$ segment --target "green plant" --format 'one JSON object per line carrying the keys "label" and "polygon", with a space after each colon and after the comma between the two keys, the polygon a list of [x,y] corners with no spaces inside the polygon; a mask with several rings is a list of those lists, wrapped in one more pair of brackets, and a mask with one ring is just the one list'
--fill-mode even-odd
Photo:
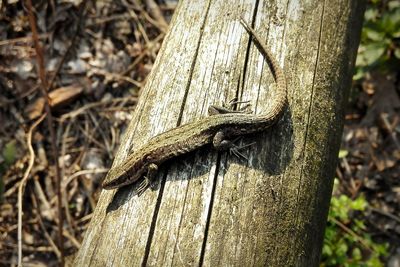
{"label": "green plant", "polygon": [[361,40],[356,63],[356,73],[354,77],[355,80],[362,78],[368,70],[377,69],[386,70],[394,68],[397,68],[400,60],[400,1],[389,1],[383,2],[379,0],[370,1],[370,2],[365,13],[364,20],[364,25],[362,31]]}
{"label": "green plant", "polygon": [[[359,266],[384,266],[380,259],[387,255],[388,244],[376,244],[365,231],[366,227],[362,220],[359,219],[369,204],[364,197],[360,196],[353,200],[344,194],[332,197],[327,226],[325,232],[325,236],[321,261],[321,266],[342,266],[346,267]],[[335,178],[335,186],[338,186],[338,180]]]}
{"label": "green plant", "polygon": [[0,157],[2,160],[0,163],[0,201],[1,203],[2,199],[4,188],[3,175],[6,171],[9,166],[14,163],[16,155],[16,141],[12,140],[5,145],[1,152],[1,156]]}

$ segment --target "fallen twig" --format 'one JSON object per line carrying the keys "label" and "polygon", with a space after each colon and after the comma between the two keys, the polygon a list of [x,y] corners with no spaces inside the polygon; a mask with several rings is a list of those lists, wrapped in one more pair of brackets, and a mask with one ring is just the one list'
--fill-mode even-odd
{"label": "fallen twig", "polygon": [[63,222],[61,188],[61,175],[59,166],[58,161],[58,153],[57,149],[55,132],[53,124],[53,119],[51,114],[51,110],[47,93],[48,85],[46,78],[44,61],[43,52],[41,47],[39,43],[38,34],[36,26],[36,21],[33,13],[32,0],[27,1],[28,16],[29,20],[35,47],[38,65],[39,75],[41,83],[40,89],[45,100],[45,107],[47,118],[48,128],[50,132],[51,145],[53,154],[53,158],[56,170],[56,181],[58,204],[57,203],[58,209],[58,244],[61,256],[60,261],[61,261],[60,265],[64,267],[64,261],[63,236],[62,232]]}
{"label": "fallen twig", "polygon": [[32,147],[32,133],[39,123],[42,122],[45,117],[46,114],[43,114],[38,120],[34,122],[32,126],[30,128],[27,135],[27,144],[30,156],[29,161],[28,167],[25,172],[23,177],[19,185],[18,192],[18,266],[22,266],[22,209],[23,211],[22,203],[22,199],[24,188],[30,172],[33,166],[34,162],[35,155],[34,151]]}

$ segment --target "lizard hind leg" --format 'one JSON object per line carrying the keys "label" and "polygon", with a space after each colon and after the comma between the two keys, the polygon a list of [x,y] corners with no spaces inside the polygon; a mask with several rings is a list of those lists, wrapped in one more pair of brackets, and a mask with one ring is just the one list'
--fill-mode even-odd
{"label": "lizard hind leg", "polygon": [[213,140],[213,145],[216,150],[221,151],[225,151],[231,149],[234,145],[231,141],[227,139],[225,134],[223,131],[219,131],[214,135]]}
{"label": "lizard hind leg", "polygon": [[145,175],[143,180],[142,180],[137,188],[137,192],[139,196],[151,185],[151,183],[154,179],[158,171],[158,165],[154,164],[156,163],[150,163],[147,169],[147,174]]}
{"label": "lizard hind leg", "polygon": [[254,143],[247,144],[239,147],[240,146],[235,145],[235,142],[241,138],[241,136],[239,136],[235,139],[232,141],[227,139],[226,136],[223,131],[218,131],[215,135],[213,139],[213,145],[216,150],[221,151],[225,151],[229,150],[229,152],[239,158],[242,158],[248,160],[248,158],[239,151],[243,149],[254,144]]}

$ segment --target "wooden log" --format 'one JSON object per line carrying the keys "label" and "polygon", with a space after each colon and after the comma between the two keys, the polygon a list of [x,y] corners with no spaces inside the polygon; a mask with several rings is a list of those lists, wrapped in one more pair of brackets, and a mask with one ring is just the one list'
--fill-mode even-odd
{"label": "wooden log", "polygon": [[176,10],[168,32],[115,160],[114,165],[121,163],[131,151],[143,146],[152,137],[169,129],[207,116],[207,107],[212,104],[220,104],[238,96],[240,100],[250,100],[255,114],[262,114],[274,98],[275,83],[268,65],[239,22],[239,16],[254,24],[256,30],[265,40],[286,74],[289,104],[282,119],[268,131],[242,138],[241,144],[255,143],[242,151],[248,159],[239,159],[228,153],[219,153],[210,146],[167,162],[161,166],[156,184],[139,197],[132,185],[119,190],[102,191],[99,201],[81,247],[75,260],[75,266],[190,266],[194,265],[219,266],[318,266],[342,130],[345,105],[351,81],[362,22],[365,1],[336,0],[328,1],[235,1],[192,1],[182,0]]}

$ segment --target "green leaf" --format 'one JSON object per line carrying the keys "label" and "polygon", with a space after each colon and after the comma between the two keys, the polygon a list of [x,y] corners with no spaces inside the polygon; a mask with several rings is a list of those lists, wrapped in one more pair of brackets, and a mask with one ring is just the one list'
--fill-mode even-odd
{"label": "green leaf", "polygon": [[400,2],[398,1],[390,1],[387,3],[389,10],[393,10],[399,8],[400,8]]}
{"label": "green leaf", "polygon": [[364,68],[358,67],[356,66],[355,70],[355,74],[353,76],[353,80],[356,81],[364,77],[364,76],[366,72]]}
{"label": "green leaf", "polygon": [[398,30],[392,33],[392,38],[399,38],[400,36],[400,28],[399,30],[400,27],[400,26],[399,26]]}
{"label": "green leaf", "polygon": [[324,245],[323,248],[322,253],[327,256],[332,256],[333,254],[333,252],[330,246],[326,245]]}
{"label": "green leaf", "polygon": [[384,53],[386,49],[386,45],[383,43],[373,43],[365,46],[365,50],[362,54],[363,59],[365,60],[366,65],[371,65],[377,61]]}
{"label": "green leaf", "polygon": [[365,31],[366,37],[370,39],[370,40],[377,41],[381,42],[384,38],[385,37],[385,33],[383,32],[377,31],[370,29],[365,29]]}
{"label": "green leaf", "polygon": [[341,241],[343,241],[339,243],[337,247],[337,253],[340,255],[344,255],[346,254],[348,250],[348,245],[347,247],[346,241],[345,243],[342,239]]}
{"label": "green leaf", "polygon": [[351,204],[351,208],[355,210],[364,211],[368,204],[366,201],[364,197],[358,197],[358,198],[354,200]]}
{"label": "green leaf", "polygon": [[345,157],[348,155],[348,151],[346,150],[340,150],[339,153],[338,157],[340,158],[344,158]]}
{"label": "green leaf", "polygon": [[353,249],[352,254],[353,259],[358,261],[362,259],[362,254],[360,249],[356,247],[356,248]]}
{"label": "green leaf", "polygon": [[386,256],[390,253],[388,253],[388,249],[389,245],[386,243],[384,244],[377,244],[373,247],[375,247],[375,251],[380,255]]}
{"label": "green leaf", "polygon": [[395,27],[399,26],[400,20],[400,9],[395,9],[397,10],[393,10],[393,12],[391,12],[387,15],[391,21],[394,25]]}
{"label": "green leaf", "polygon": [[383,267],[384,265],[380,260],[380,259],[376,257],[372,257],[372,258],[368,260],[367,265],[367,266],[374,267]]}
{"label": "green leaf", "polygon": [[379,29],[383,32],[389,33],[389,34],[395,30],[394,27],[394,23],[391,17],[387,12],[386,14],[384,14],[378,23],[379,27]]}
{"label": "green leaf", "polygon": [[396,48],[394,51],[394,54],[397,59],[400,59],[400,48]]}
{"label": "green leaf", "polygon": [[369,8],[365,11],[364,15],[365,21],[369,21],[374,20],[377,18],[378,14],[378,10],[374,8]]}
{"label": "green leaf", "polygon": [[8,142],[3,149],[2,153],[5,161],[6,165],[10,165],[15,161],[16,155],[16,142],[17,141],[13,140],[9,142]]}
{"label": "green leaf", "polygon": [[364,222],[360,220],[356,219],[354,221],[355,225],[354,227],[358,229],[356,230],[360,229],[364,229],[366,228]]}

